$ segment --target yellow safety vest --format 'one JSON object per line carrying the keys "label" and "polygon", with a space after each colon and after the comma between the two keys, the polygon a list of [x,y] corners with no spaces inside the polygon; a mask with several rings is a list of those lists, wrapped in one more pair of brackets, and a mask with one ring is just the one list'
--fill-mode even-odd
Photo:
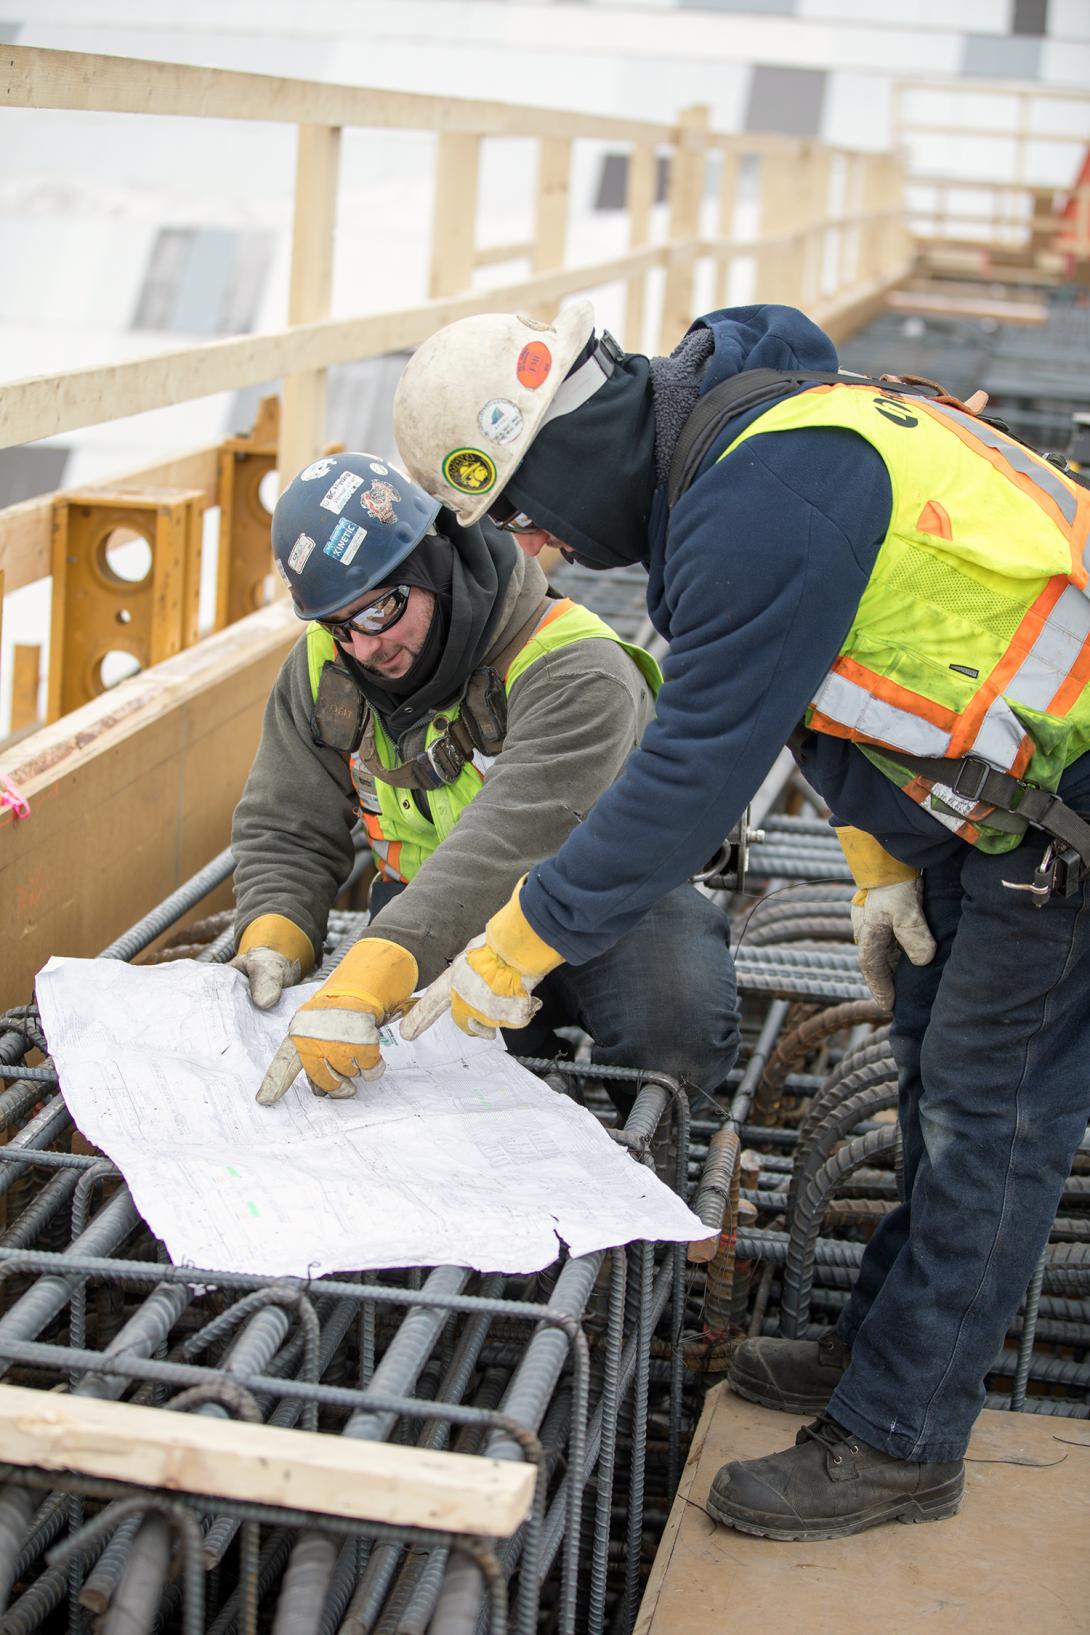
{"label": "yellow safety vest", "polygon": [[1002,852],[1018,844],[1021,836],[987,824],[996,808],[966,798],[941,779],[921,775],[897,761],[897,754],[957,761],[968,756],[1052,792],[1065,769],[1090,748],[1090,495],[1039,455],[952,404],[883,391],[871,385],[836,384],[810,388],[763,411],[724,451],[720,459],[754,435],[823,426],[845,427],[863,436],[884,459],[892,489],[891,522],[847,637],[805,714],[808,728],[854,741],[878,768],[954,833],[988,851]]}
{"label": "yellow safety vest", "polygon": [[[493,759],[475,750],[453,783],[427,791],[431,820],[424,816],[411,792],[372,776],[354,753],[350,760],[352,776],[376,868],[383,878],[406,882],[412,879],[424,862],[452,830],[465,808],[480,790]],[[636,663],[654,697],[663,680],[657,663],[645,650],[625,642],[592,611],[566,598],[551,603],[529,638],[511,661],[503,681],[507,694],[520,676],[547,653],[587,638],[606,638],[618,643]],[[316,697],[322,668],[336,655],[332,636],[319,625],[310,625],[306,634],[311,693]],[[391,770],[401,765],[396,746],[375,717],[375,743],[382,765]],[[434,717],[427,727],[425,748],[436,742],[461,712],[457,702]]]}

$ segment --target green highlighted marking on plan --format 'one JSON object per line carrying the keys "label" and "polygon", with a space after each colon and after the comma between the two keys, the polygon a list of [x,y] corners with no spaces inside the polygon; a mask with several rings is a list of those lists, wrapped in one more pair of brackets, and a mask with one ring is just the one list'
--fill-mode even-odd
{"label": "green highlighted marking on plan", "polygon": [[257,1205],[251,1200],[247,1202],[247,1208],[251,1215],[255,1217],[259,1216],[260,1212]]}

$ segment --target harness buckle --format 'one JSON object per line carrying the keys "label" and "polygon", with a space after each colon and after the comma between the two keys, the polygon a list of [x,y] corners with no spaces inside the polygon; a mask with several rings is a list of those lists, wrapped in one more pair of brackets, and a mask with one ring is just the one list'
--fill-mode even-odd
{"label": "harness buckle", "polygon": [[951,785],[954,792],[965,799],[975,802],[979,801],[985,784],[992,769],[988,763],[976,757],[969,756],[962,759],[958,765],[957,773]]}
{"label": "harness buckle", "polygon": [[423,754],[441,785],[450,785],[456,781],[465,764],[465,758],[445,733],[432,744],[426,747]]}

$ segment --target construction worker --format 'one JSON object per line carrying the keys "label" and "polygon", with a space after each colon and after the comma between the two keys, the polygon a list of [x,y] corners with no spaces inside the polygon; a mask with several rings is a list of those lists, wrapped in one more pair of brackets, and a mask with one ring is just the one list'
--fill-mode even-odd
{"label": "construction worker", "polygon": [[[354,862],[352,830],[359,808],[377,869],[370,925],[330,977],[297,1011],[258,1099],[277,1101],[304,1067],[315,1093],[344,1098],[382,1070],[376,1026],[452,960],[479,924],[504,902],[522,873],[558,846],[616,775],[650,717],[660,676],[653,658],[620,640],[594,613],[550,594],[543,574],[503,530],[458,523],[409,480],[368,454],[350,453],[318,459],[294,477],[276,505],[272,528],[275,561],[308,628],[284,662],[267,707],[260,745],[233,823],[238,957],[256,1005],[268,1009],[319,960],[329,911]],[[547,983],[531,1053],[558,1054],[553,1025],[581,1024],[595,1041],[595,1059],[608,1065],[656,1068],[713,1090],[725,1080],[738,1049],[737,1010],[725,915],[685,883],[598,960]],[[648,1003],[664,948],[671,968],[671,1015]]]}
{"label": "construction worker", "polygon": [[[737,820],[785,742],[831,809],[859,888],[853,910],[866,976],[893,1009],[906,1194],[868,1243],[857,1285],[833,1335],[819,1342],[764,1338],[743,1343],[730,1376],[738,1391],[770,1406],[820,1415],[790,1450],[720,1470],[707,1505],[723,1524],[785,1540],[844,1536],[886,1519],[938,1520],[959,1508],[966,1440],[984,1398],[983,1382],[1038,1261],[1090,1109],[1090,825],[1090,652],[1090,496],[1069,476],[959,405],[910,387],[839,378],[833,343],[799,311],[770,305],[718,311],[697,320],[672,356],[648,361],[595,334],[592,308],[579,301],[549,326],[503,314],[468,318],[437,333],[409,361],[395,398],[395,434],[411,472],[466,525],[486,513],[518,530],[530,554],[551,541],[591,568],[644,564],[651,618],[670,646],[655,718],[621,776],[552,859],[536,865],[446,979],[458,1013],[513,1028],[527,1018],[535,986],[562,965],[599,957],[708,853]],[[429,995],[408,1025],[415,1032],[436,1010]]]}

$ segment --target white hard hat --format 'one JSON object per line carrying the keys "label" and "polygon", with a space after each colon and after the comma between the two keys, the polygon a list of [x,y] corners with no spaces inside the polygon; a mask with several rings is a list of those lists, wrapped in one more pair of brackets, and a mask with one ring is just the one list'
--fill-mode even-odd
{"label": "white hard hat", "polygon": [[[594,333],[594,312],[590,301],[577,301],[562,311],[552,323],[510,314],[478,314],[450,324],[425,341],[410,360],[397,386],[393,408],[396,441],[410,474],[432,496],[454,510],[463,527],[480,519],[516,470],[553,406],[567,373]],[[605,377],[596,370],[596,385]]]}

